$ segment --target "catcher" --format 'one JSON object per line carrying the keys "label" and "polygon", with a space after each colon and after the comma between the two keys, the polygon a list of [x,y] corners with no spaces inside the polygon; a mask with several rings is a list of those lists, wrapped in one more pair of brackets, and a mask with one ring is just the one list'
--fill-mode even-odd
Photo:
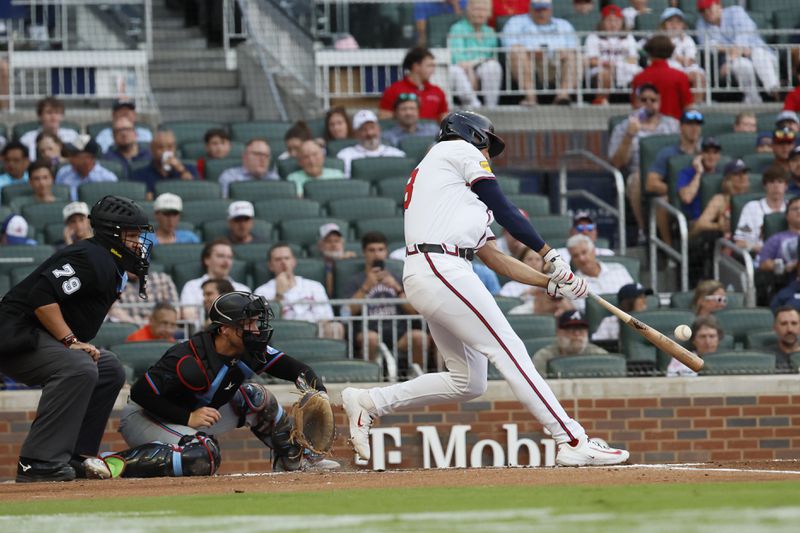
{"label": "catcher", "polygon": [[[334,422],[325,387],[310,367],[269,346],[273,331],[270,322],[272,314],[266,299],[250,293],[236,291],[219,296],[213,303],[209,312],[210,325],[207,329],[172,347],[132,386],[130,400],[122,414],[120,430],[130,450],[88,458],[82,463],[87,478],[182,476],[213,475],[220,466],[221,455],[216,435],[245,426],[274,452],[273,471],[339,468],[339,463],[323,458],[333,443]],[[262,371],[281,379],[294,381],[303,394],[290,414],[285,412],[274,396],[262,385],[245,381]]]}

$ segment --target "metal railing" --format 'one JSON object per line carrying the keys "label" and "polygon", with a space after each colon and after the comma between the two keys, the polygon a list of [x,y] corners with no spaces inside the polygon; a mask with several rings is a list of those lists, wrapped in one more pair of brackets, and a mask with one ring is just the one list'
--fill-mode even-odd
{"label": "metal railing", "polygon": [[[688,270],[689,266],[688,251],[688,223],[684,214],[668,202],[660,198],[652,198],[650,203],[649,224],[649,263],[651,279],[650,281],[653,291],[657,293],[658,273],[658,251],[662,252],[672,259],[679,263],[680,271],[680,290],[684,292],[689,290]],[[658,237],[657,224],[657,212],[658,208],[666,210],[669,216],[678,223],[678,231],[679,249],[677,250]]]}
{"label": "metal railing", "polygon": [[[625,255],[627,247],[625,201],[625,183],[621,172],[606,161],[592,153],[584,150],[571,150],[564,153],[559,159],[559,214],[567,214],[567,200],[571,197],[583,198],[593,204],[607,211],[617,218],[618,234],[618,244],[617,249],[620,255]],[[567,168],[569,159],[585,159],[595,164],[612,175],[614,183],[616,198],[616,207],[612,206],[593,193],[585,189],[569,190],[567,186],[568,173]]]}
{"label": "metal railing", "polygon": [[[713,260],[713,279],[721,281],[721,266],[730,271],[737,279],[739,287],[734,287],[737,289],[741,288],[745,295],[745,306],[752,307],[756,306],[756,291],[754,277],[754,267],[752,258],[747,251],[739,247],[734,242],[721,238],[715,242]],[[736,256],[739,260],[734,259],[730,256]]]}

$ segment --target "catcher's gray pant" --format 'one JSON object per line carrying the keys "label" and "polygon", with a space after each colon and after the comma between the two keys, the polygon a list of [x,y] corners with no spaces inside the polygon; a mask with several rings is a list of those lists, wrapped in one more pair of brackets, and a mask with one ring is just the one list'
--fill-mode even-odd
{"label": "catcher's gray pant", "polygon": [[[239,423],[239,416],[234,411],[231,405],[227,404],[219,409],[220,417],[219,421],[209,428],[196,429],[188,426],[163,422],[147,412],[139,405],[130,400],[122,412],[119,430],[128,445],[133,447],[152,442],[158,442],[177,445],[183,435],[193,435],[200,431],[209,435],[219,436],[223,433],[236,429]],[[251,426],[257,422],[260,413],[252,413],[246,416],[246,425]]]}
{"label": "catcher's gray pant", "polygon": [[37,349],[31,352],[0,357],[0,371],[13,379],[26,385],[43,387],[35,418],[28,435],[21,448],[20,456],[44,461],[67,462],[74,455],[96,456],[109,417],[119,392],[125,381],[125,374],[122,366],[112,352],[102,350],[96,364],[86,352],[67,348],[48,333],[41,329]]}

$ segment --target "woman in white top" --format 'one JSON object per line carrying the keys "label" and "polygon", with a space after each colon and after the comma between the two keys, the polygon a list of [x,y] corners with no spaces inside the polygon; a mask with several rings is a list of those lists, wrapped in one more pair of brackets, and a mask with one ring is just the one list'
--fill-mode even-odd
{"label": "woman in white top", "polygon": [[[705,355],[717,352],[720,342],[724,336],[724,332],[714,317],[710,315],[703,317],[697,318],[692,325],[692,334],[690,341],[695,353],[702,358]],[[672,358],[667,369],[667,377],[693,377],[698,374],[676,359]]]}
{"label": "woman in white top", "polygon": [[661,29],[666,31],[674,46],[674,51],[668,62],[669,66],[675,69],[683,71],[689,78],[695,102],[702,102],[705,98],[706,79],[704,70],[696,63],[697,49],[695,41],[685,31],[687,27],[684,14],[678,7],[667,7],[660,16]]}

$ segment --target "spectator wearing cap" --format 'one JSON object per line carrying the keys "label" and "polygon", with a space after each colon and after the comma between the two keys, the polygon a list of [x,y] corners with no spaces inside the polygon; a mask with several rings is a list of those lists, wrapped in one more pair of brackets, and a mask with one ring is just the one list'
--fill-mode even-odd
{"label": "spectator wearing cap", "polygon": [[123,175],[119,176],[124,180],[130,179],[133,173],[133,168],[143,167],[149,164],[153,156],[148,149],[142,149],[139,144],[138,131],[133,122],[127,116],[120,116],[115,118],[112,122],[113,145],[108,148],[104,156],[104,159],[118,162],[123,168]]}
{"label": "spectator wearing cap", "polygon": [[767,92],[776,97],[779,87],[777,57],[766,45],[758,33],[758,29],[754,21],[741,6],[722,7],[721,0],[697,0],[697,9],[700,14],[696,24],[698,43],[702,45],[710,45],[713,53],[718,53],[719,76],[724,79],[731,73],[738,83],[744,94],[744,103],[752,104],[763,102],[758,90],[756,75]]}
{"label": "spectator wearing cap", "polygon": [[64,226],[63,235],[63,241],[60,243],[55,243],[57,247],[69,246],[81,240],[87,239],[93,237],[93,231],[89,219],[90,210],[88,205],[84,202],[76,201],[68,204],[62,209],[62,214]]}
{"label": "spectator wearing cap", "polygon": [[533,363],[539,373],[543,376],[547,375],[548,363],[553,359],[561,357],[604,354],[609,353],[602,348],[589,342],[589,325],[583,313],[577,310],[570,310],[562,313],[557,319],[556,342],[537,351],[533,356]]}
{"label": "spectator wearing cap", "polygon": [[776,130],[787,129],[796,132],[800,131],[800,119],[795,111],[783,110],[777,115],[775,125]]}
{"label": "spectator wearing cap", "polygon": [[741,212],[734,235],[735,244],[754,255],[759,253],[763,246],[762,230],[765,216],[774,213],[784,213],[786,209],[786,194],[789,176],[785,170],[777,166],[771,166],[762,174],[762,184],[766,194],[764,198],[753,200],[745,204]]}
{"label": "spectator wearing cap", "polygon": [[660,27],[669,36],[674,47],[673,53],[668,61],[669,67],[683,72],[688,76],[692,89],[694,101],[701,102],[705,97],[706,78],[705,72],[697,63],[697,48],[694,39],[686,33],[687,25],[683,11],[676,7],[668,7],[660,14]]}
{"label": "spectator wearing cap", "polygon": [[147,199],[152,200],[155,195],[155,187],[158,182],[166,180],[178,180],[189,181],[198,179],[197,169],[193,164],[183,163],[176,155],[177,145],[174,133],[169,130],[159,130],[154,135],[150,147],[152,157],[151,164],[134,171],[131,179],[145,184],[147,188]]}
{"label": "spectator wearing cap", "polygon": [[335,179],[344,179],[346,177],[343,171],[337,168],[329,168],[324,166],[325,162],[325,155],[324,150],[315,140],[308,140],[303,143],[300,149],[297,159],[300,169],[290,173],[287,177],[287,181],[295,183],[298,196],[302,198],[304,191],[304,184],[309,181]]}
{"label": "spectator wearing cap", "polygon": [[197,160],[197,167],[200,177],[205,178],[205,167],[208,160],[227,158],[230,154],[232,147],[230,135],[225,128],[211,128],[204,133],[204,143],[205,155],[201,157]]}
{"label": "spectator wearing cap", "polygon": [[[668,163],[670,158],[677,155],[695,155],[699,153],[701,143],[702,127],[704,120],[703,114],[694,109],[684,111],[681,115],[678,144],[662,148],[658,153],[655,160],[649,169],[646,177],[645,190],[648,194],[654,195],[666,200],[669,190],[667,182],[668,170]],[[662,209],[657,209],[657,222],[660,235],[662,240],[671,245],[672,237],[667,212]]]}
{"label": "spectator wearing cap", "polygon": [[270,169],[272,154],[271,148],[266,139],[256,138],[250,140],[246,145],[242,155],[242,165],[238,167],[230,168],[224,171],[219,178],[219,182],[221,189],[221,194],[223,198],[228,198],[230,184],[236,182],[272,180],[278,180],[279,177],[276,171]]}
{"label": "spectator wearing cap", "polygon": [[[698,238],[705,232],[711,233],[714,241],[720,236],[726,239],[731,239],[732,234],[731,221],[731,197],[737,195],[747,193],[750,186],[748,168],[742,159],[735,159],[726,164],[723,171],[723,179],[720,193],[714,194],[699,217],[691,228],[689,234],[690,238]],[[708,255],[703,259],[707,260]]]}
{"label": "spectator wearing cap", "polygon": [[[770,306],[776,318],[776,323],[778,313],[785,309],[791,309],[800,312],[800,278],[797,276],[792,276],[792,280],[784,287],[778,291],[770,301]],[[800,351],[800,347],[794,348],[798,343],[794,343],[791,347],[796,349],[784,352],[788,354]],[[777,331],[779,339],[779,344],[783,344],[780,339],[781,335]],[[780,347],[777,345],[773,345],[773,351]]]}
{"label": "spectator wearing cap", "polygon": [[5,145],[2,150],[2,158],[3,166],[6,172],[0,175],[0,189],[8,185],[28,182],[29,177],[28,170],[29,165],[28,150],[21,142],[13,141]]}
{"label": "spectator wearing cap", "polygon": [[[597,247],[597,241],[599,234],[598,227],[589,211],[582,210],[576,212],[573,217],[573,221],[567,238],[580,234],[586,235],[591,239],[595,246],[595,253],[599,256],[614,256],[614,251],[608,248]],[[571,260],[568,248],[558,248],[558,252],[568,264]]]}
{"label": "spectator wearing cap", "polygon": [[772,150],[775,157],[773,164],[778,165],[786,170],[791,172],[790,163],[790,158],[796,145],[797,133],[788,128],[774,130],[772,137]]}
{"label": "spectator wearing cap", "polygon": [[0,245],[6,246],[17,245],[37,245],[37,241],[28,238],[29,226],[26,220],[22,216],[13,214],[6,217],[0,228]]}
{"label": "spectator wearing cap", "polygon": [[798,259],[798,237],[800,237],[800,197],[794,197],[787,202],[786,213],[787,229],[772,235],[766,241],[756,259],[759,270],[766,272],[775,272],[775,260],[781,260],[784,272],[791,273],[795,272]]}
{"label": "spectator wearing cap", "polygon": [[681,203],[681,208],[691,225],[700,217],[703,208],[701,200],[700,187],[703,176],[718,172],[718,167],[721,156],[721,146],[715,137],[705,137],[701,144],[701,152],[693,158],[691,165],[681,170],[678,176],[676,186],[679,199]]}
{"label": "spectator wearing cap", "polygon": [[331,222],[322,225],[319,230],[320,237],[317,243],[317,248],[325,263],[326,281],[326,289],[329,295],[334,295],[334,273],[336,261],[343,259],[348,259],[356,257],[356,252],[346,249],[345,237],[339,225]]}
{"label": "spectator wearing cap", "polygon": [[[691,326],[692,334],[689,340],[694,353],[702,358],[706,355],[716,353],[724,336],[724,331],[714,316],[697,317]],[[666,377],[696,377],[697,373],[685,365],[675,358],[671,358],[666,373]]]}
{"label": "spectator wearing cap", "polygon": [[766,131],[768,132],[759,132],[757,136],[756,141],[755,153],[773,153],[772,142],[773,138],[772,132]]}
{"label": "spectator wearing cap", "polygon": [[[566,244],[571,257],[571,262],[574,267],[575,274],[582,277],[586,280],[589,290],[597,294],[615,293],[624,285],[635,282],[625,266],[619,263],[598,261],[594,243],[588,235],[576,234],[569,238]],[[577,309],[584,310],[585,300],[577,300],[573,302]]]}
{"label": "spectator wearing cap", "polygon": [[[623,285],[617,293],[617,307],[628,313],[636,313],[648,310],[647,296],[653,294],[653,290],[645,287],[638,283]],[[620,333],[620,323],[616,316],[606,316],[600,323],[596,331],[591,337],[593,341],[618,341]]]}
{"label": "spectator wearing cap", "polygon": [[[151,307],[139,305],[123,307],[119,304],[142,304],[139,294],[139,280],[137,276],[129,272],[128,281],[117,300],[109,311],[109,317],[111,321],[132,323],[142,326],[148,323]],[[147,284],[148,300],[155,302],[178,302],[179,296],[176,286],[170,275],[163,272],[156,272],[151,270],[147,275]]]}
{"label": "spectator wearing cap", "polygon": [[32,198],[35,203],[52,203],[56,201],[56,197],[53,193],[53,186],[55,182],[55,176],[49,161],[38,160],[33,162],[28,168],[29,177],[28,182],[32,192]]}
{"label": "spectator wearing cap", "polygon": [[37,158],[36,145],[36,139],[40,133],[45,132],[55,135],[65,144],[74,142],[78,137],[79,133],[73,129],[60,127],[64,117],[65,108],[63,102],[53,96],[48,96],[38,101],[36,107],[37,117],[39,121],[39,128],[27,132],[20,137],[20,142],[28,148],[28,155],[30,160],[34,160]]}
{"label": "spectator wearing cap", "polygon": [[557,92],[554,103],[564,105],[571,104],[571,96],[577,85],[578,73],[577,52],[581,45],[573,26],[566,19],[552,17],[552,0],[531,0],[529,13],[511,17],[502,28],[502,40],[505,48],[510,48],[509,55],[511,75],[525,95],[520,105],[534,106],[538,103],[535,89],[538,80],[545,87],[555,83]]}
{"label": "spectator wearing cap", "polygon": [[270,247],[267,256],[268,269],[274,276],[271,280],[255,289],[254,293],[277,303],[281,306],[281,318],[291,320],[301,320],[318,324],[319,337],[340,339],[344,338],[344,328],[341,323],[333,322],[334,314],[325,289],[321,283],[300,276],[295,274],[297,262],[289,243],[281,242]]}
{"label": "spectator wearing cap", "polygon": [[794,196],[800,195],[800,146],[795,146],[790,153],[788,159],[788,184],[787,195]]}
{"label": "spectator wearing cap", "polygon": [[648,0],[629,0],[630,5],[622,9],[622,13],[624,18],[625,29],[630,30],[634,30],[636,25],[636,18],[641,14],[647,14],[652,13],[652,9],[648,5]]}
{"label": "spectator wearing cap", "polygon": [[183,209],[183,204],[182,199],[178,195],[171,193],[163,193],[157,197],[153,205],[154,209],[156,222],[155,233],[147,236],[153,241],[153,246],[173,244],[195,244],[201,242],[198,236],[191,231],[179,228],[181,214]]}
{"label": "spectator wearing cap", "polygon": [[627,118],[615,126],[610,137],[608,149],[608,156],[611,164],[627,175],[626,192],[639,229],[643,232],[645,226],[642,213],[640,167],[640,140],[653,135],[663,135],[679,133],[679,122],[675,118],[660,113],[660,104],[661,98],[658,88],[651,84],[641,84],[634,93],[633,111]]}
{"label": "spectator wearing cap", "polygon": [[[409,50],[403,60],[402,68],[405,75],[403,79],[399,80],[386,88],[380,100],[379,107],[379,116],[384,119],[393,117],[396,102],[400,94],[413,93],[417,95],[420,106],[419,114],[420,118],[440,122],[448,113],[447,99],[444,92],[439,86],[432,84],[430,80],[435,70],[435,62],[433,54],[425,47],[416,47]],[[358,130],[355,118],[353,130]]]}
{"label": "spectator wearing cap", "polygon": [[150,314],[148,319],[148,323],[136,331],[132,333],[126,338],[126,342],[161,341],[175,342],[175,334],[177,330],[178,313],[175,307],[171,303],[162,301],[157,303]]}
{"label": "spectator wearing cap", "polygon": [[186,318],[193,319],[199,316],[196,309],[203,304],[202,284],[209,278],[228,280],[237,291],[252,292],[248,286],[232,279],[230,275],[234,259],[234,253],[230,243],[227,239],[218,239],[206,243],[201,254],[201,265],[204,273],[201,277],[190,280],[185,283],[180,294],[180,302],[182,306],[188,306],[183,308],[183,312]]}
{"label": "spectator wearing cap", "polygon": [[[492,108],[497,106],[502,79],[502,67],[495,57],[495,50],[500,46],[495,30],[487,24],[492,14],[492,0],[468,0],[466,8],[465,17],[452,25],[449,30],[447,42],[451,53],[451,64],[449,69],[452,91],[463,105],[479,109],[482,104],[475,91],[480,88],[486,106]],[[397,121],[398,110],[396,105],[395,116]]]}
{"label": "spectator wearing cap", "polygon": [[623,18],[622,11],[617,5],[607,4],[601,11],[601,19],[598,25],[598,33],[592,33],[586,37],[584,53],[589,69],[588,73],[591,79],[592,85],[598,87],[598,93],[593,102],[594,105],[608,105],[608,93],[612,88],[623,88],[629,86],[634,76],[642,70],[638,63],[638,47],[635,39],[632,34],[621,32],[623,28]]}
{"label": "spectator wearing cap", "polygon": [[230,204],[228,208],[228,239],[233,245],[244,244],[260,244],[268,242],[267,236],[257,235],[253,234],[254,221],[255,213],[253,204],[248,201],[235,201]]}
{"label": "spectator wearing cap", "polygon": [[688,76],[682,71],[670,67],[668,61],[672,56],[675,48],[670,38],[665,35],[657,35],[650,38],[643,47],[649,58],[649,66],[635,76],[631,84],[634,94],[637,88],[645,84],[651,84],[657,87],[661,96],[660,113],[680,119],[684,110],[691,106],[693,99]]}
{"label": "spectator wearing cap", "polygon": [[401,93],[395,103],[396,106],[394,115],[395,125],[382,134],[382,140],[393,146],[398,147],[401,140],[407,137],[422,136],[426,136],[431,138],[431,144],[433,144],[433,139],[438,133],[438,124],[431,121],[420,122],[419,117],[419,102],[416,93]]}
{"label": "spectator wearing cap", "polygon": [[381,128],[378,122],[378,117],[371,110],[360,110],[353,116],[353,131],[358,144],[344,148],[337,153],[336,157],[344,161],[345,168],[344,173],[349,178],[351,174],[351,165],[353,160],[376,157],[405,157],[406,153],[397,148],[383,144],[381,140]]}
{"label": "spectator wearing cap", "polygon": [[800,112],[800,63],[796,63],[795,78],[798,82],[795,86],[794,90],[787,95],[784,101],[783,109],[796,112]]}
{"label": "spectator wearing cap", "polygon": [[203,297],[203,305],[206,317],[205,326],[207,328],[211,321],[207,318],[213,302],[220,296],[234,291],[235,289],[228,279],[221,279],[210,278],[203,282],[201,286]]}
{"label": "spectator wearing cap", "polygon": [[735,118],[733,130],[734,133],[757,133],[758,129],[757,124],[757,117],[753,112],[745,111],[737,114]]}
{"label": "spectator wearing cap", "polygon": [[73,143],[67,144],[65,148],[69,161],[69,165],[63,167],[56,173],[56,183],[68,186],[72,200],[77,200],[79,186],[88,183],[111,182],[117,182],[118,178],[115,174],[103,167],[97,160],[99,153],[99,146],[89,135],[80,135]]}
{"label": "spectator wearing cap", "polygon": [[95,136],[95,140],[100,147],[103,153],[107,153],[115,144],[119,145],[114,130],[114,122],[119,118],[124,118],[129,121],[134,129],[133,133],[138,142],[149,143],[153,140],[153,134],[149,128],[136,125],[137,114],[134,100],[118,99],[112,103],[112,113],[111,118],[112,126],[104,128]]}

